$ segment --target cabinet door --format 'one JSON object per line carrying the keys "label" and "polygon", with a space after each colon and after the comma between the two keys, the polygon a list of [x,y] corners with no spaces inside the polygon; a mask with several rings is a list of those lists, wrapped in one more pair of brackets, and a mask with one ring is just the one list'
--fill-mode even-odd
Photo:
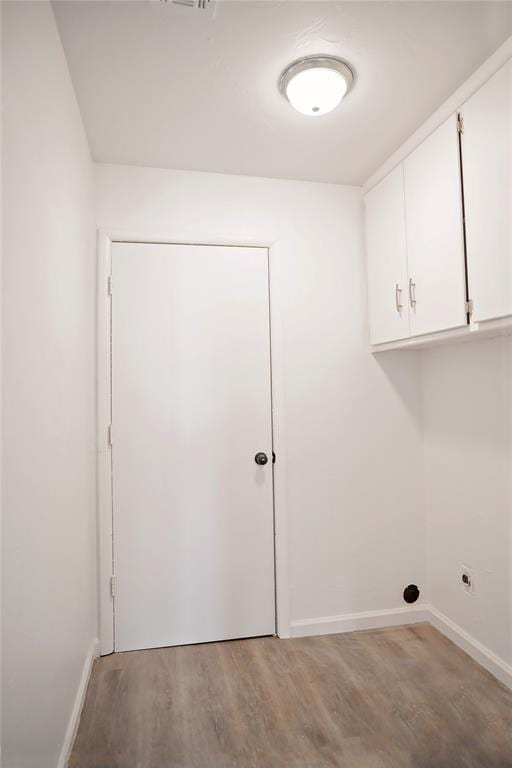
{"label": "cabinet door", "polygon": [[420,145],[404,162],[405,200],[409,283],[410,323],[412,336],[430,333],[465,325],[467,321],[465,305],[465,267],[457,116],[453,115]]}
{"label": "cabinet door", "polygon": [[409,313],[407,299],[407,263],[405,233],[404,195],[403,182],[403,169],[401,164],[373,189],[366,195],[366,234],[370,338],[372,345],[409,337]]}
{"label": "cabinet door", "polygon": [[464,132],[462,138],[462,153],[466,223],[469,295],[474,300],[473,321],[486,320],[512,314],[512,61],[508,61],[460,110],[464,120]]}

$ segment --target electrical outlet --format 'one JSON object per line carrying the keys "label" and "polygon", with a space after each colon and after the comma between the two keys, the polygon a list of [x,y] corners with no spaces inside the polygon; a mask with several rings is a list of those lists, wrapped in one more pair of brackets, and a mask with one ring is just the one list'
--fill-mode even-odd
{"label": "electrical outlet", "polygon": [[473,594],[474,590],[474,582],[473,573],[471,569],[467,566],[463,565],[461,569],[461,575],[460,573],[462,587],[467,594]]}

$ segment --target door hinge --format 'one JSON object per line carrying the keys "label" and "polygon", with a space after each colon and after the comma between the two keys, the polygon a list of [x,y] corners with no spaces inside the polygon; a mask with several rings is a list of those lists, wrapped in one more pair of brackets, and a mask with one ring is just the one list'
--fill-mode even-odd
{"label": "door hinge", "polygon": [[115,575],[112,575],[110,581],[111,592],[111,596],[113,599],[116,595],[116,579]]}
{"label": "door hinge", "polygon": [[457,117],[457,130],[459,134],[463,134],[464,132],[464,121],[463,117],[459,114]]}
{"label": "door hinge", "polygon": [[112,296],[112,275],[109,275],[107,280],[108,294],[110,296]]}
{"label": "door hinge", "polygon": [[112,447],[113,441],[112,429],[112,425],[111,423],[108,427],[108,445]]}
{"label": "door hinge", "polygon": [[470,299],[465,302],[465,310],[467,314],[471,317],[473,313],[474,309],[474,307],[473,300]]}

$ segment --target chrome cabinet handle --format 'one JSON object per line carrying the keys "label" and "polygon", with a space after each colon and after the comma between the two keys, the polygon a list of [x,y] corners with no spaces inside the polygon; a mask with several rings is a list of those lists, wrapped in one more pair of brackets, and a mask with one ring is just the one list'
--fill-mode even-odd
{"label": "chrome cabinet handle", "polygon": [[416,299],[415,288],[416,290],[416,285],[413,281],[411,277],[409,280],[409,296],[410,304],[411,308],[415,308],[417,302]]}
{"label": "chrome cabinet handle", "polygon": [[400,288],[398,282],[395,287],[395,301],[396,311],[400,314],[403,307],[403,303],[402,305],[401,300],[402,289]]}

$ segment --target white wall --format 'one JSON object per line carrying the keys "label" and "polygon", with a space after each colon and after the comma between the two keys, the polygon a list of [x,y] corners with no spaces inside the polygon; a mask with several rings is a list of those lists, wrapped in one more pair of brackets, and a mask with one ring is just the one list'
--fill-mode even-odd
{"label": "white wall", "polygon": [[[430,598],[434,607],[508,664],[512,664],[512,338],[497,338],[489,340],[450,346],[423,352],[423,383],[425,446],[425,481],[428,523],[428,553]],[[461,582],[461,563],[473,568],[474,594],[470,596],[464,593]]]}
{"label": "white wall", "polygon": [[2,106],[3,196],[3,560],[3,768],[56,768],[84,664],[97,630],[94,539],[94,229],[91,218],[92,166],[82,124],[50,5],[44,2],[3,2],[3,102]]}
{"label": "white wall", "polygon": [[281,239],[281,277],[287,443],[287,491],[292,622],[402,606],[402,588],[412,581],[425,586],[424,524],[422,498],[421,390],[418,355],[399,353],[374,358],[369,354],[363,254],[361,191],[350,187],[110,165],[96,165],[97,224],[108,232],[121,230],[155,236],[186,232],[192,237],[234,235]]}
{"label": "white wall", "polygon": [[[432,621],[508,685],[512,686],[512,338],[502,338],[456,343],[421,352],[424,444],[424,484],[427,537],[427,592],[432,608]],[[370,189],[450,116],[512,56],[512,36],[470,77],[457,90],[365,183],[364,190]],[[469,595],[462,589],[461,572],[463,565],[473,569],[474,595]]]}

